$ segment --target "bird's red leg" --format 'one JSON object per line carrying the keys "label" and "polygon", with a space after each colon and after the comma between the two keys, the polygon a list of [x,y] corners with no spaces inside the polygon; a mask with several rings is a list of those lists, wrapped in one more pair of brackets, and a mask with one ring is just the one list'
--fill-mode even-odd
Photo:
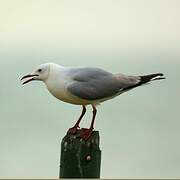
{"label": "bird's red leg", "polygon": [[89,129],[84,128],[82,129],[80,134],[81,138],[85,139],[86,140],[89,138],[94,128],[94,124],[97,111],[95,106],[92,105],[93,109],[93,115],[90,127]]}
{"label": "bird's red leg", "polygon": [[69,129],[67,133],[74,134],[76,133],[79,128],[80,121],[81,121],[86,112],[86,108],[83,104],[83,108],[80,116],[78,120],[74,126],[73,127]]}

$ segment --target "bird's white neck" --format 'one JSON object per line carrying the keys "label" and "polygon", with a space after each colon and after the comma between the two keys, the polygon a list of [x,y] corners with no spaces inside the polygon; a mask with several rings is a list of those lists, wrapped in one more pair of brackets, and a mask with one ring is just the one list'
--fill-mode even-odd
{"label": "bird's white neck", "polygon": [[50,66],[50,70],[48,78],[44,81],[47,87],[47,88],[51,94],[59,99],[63,100],[61,101],[66,101],[66,100],[68,97],[67,93],[66,86],[67,83],[69,78],[68,77],[66,74],[67,68],[65,67],[54,64],[51,64]]}

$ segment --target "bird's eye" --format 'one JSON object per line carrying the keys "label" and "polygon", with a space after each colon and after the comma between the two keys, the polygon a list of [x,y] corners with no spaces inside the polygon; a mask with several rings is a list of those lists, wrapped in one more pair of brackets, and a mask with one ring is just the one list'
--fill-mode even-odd
{"label": "bird's eye", "polygon": [[38,72],[42,72],[42,69],[38,69]]}

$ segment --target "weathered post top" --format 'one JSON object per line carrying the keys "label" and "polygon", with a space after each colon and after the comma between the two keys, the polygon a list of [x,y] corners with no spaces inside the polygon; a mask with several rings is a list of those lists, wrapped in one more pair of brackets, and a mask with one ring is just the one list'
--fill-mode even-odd
{"label": "weathered post top", "polygon": [[70,134],[64,135],[66,136],[62,139],[61,146],[60,171],[59,176],[59,178],[100,178],[100,174],[101,156],[101,151],[99,147],[99,132],[97,131],[93,131],[91,135],[88,139],[89,140],[83,140],[80,136],[80,131],[82,130],[78,130],[78,131],[75,135]]}

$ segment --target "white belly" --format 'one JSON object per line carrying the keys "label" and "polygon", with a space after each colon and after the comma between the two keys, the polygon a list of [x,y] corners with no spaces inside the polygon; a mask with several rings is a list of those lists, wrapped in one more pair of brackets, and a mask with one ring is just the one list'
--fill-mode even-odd
{"label": "white belly", "polygon": [[46,84],[47,88],[52,95],[58,99],[65,102],[78,105],[82,105],[95,104],[91,101],[85,100],[72,95],[73,94],[70,94],[67,90],[65,86],[67,84],[64,82],[62,82],[57,85],[57,83],[49,82],[44,83]]}

